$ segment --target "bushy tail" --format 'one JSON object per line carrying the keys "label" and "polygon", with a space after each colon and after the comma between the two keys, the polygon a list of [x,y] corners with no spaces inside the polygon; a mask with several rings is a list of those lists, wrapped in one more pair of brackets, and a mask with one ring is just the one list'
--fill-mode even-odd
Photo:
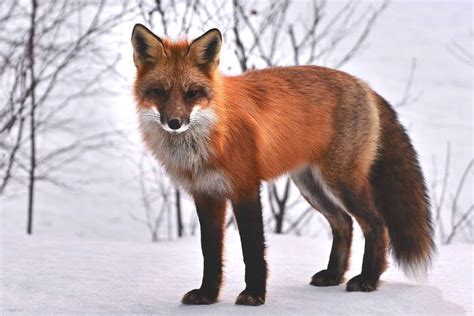
{"label": "bushy tail", "polygon": [[371,175],[371,182],[373,186],[376,204],[384,219],[390,236],[392,254],[407,276],[420,278],[425,276],[430,265],[435,249],[433,238],[433,228],[430,210],[430,204],[424,180],[415,151],[405,130],[398,120],[396,113],[393,109],[383,98],[379,97],[378,105],[381,121],[381,139],[378,158],[373,167]]}

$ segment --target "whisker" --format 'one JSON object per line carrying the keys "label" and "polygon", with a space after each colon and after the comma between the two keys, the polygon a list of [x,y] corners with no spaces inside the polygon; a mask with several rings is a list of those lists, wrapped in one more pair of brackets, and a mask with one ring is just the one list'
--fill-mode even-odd
{"label": "whisker", "polygon": [[142,114],[144,115],[140,115],[144,118],[149,118],[159,120],[160,118],[160,116],[152,114]]}

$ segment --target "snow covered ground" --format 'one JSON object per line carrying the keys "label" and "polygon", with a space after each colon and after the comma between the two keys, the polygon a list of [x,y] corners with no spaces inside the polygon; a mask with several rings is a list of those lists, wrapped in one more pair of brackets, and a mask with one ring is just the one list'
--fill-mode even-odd
{"label": "snow covered ground", "polygon": [[[460,244],[448,247],[440,247],[437,260],[426,284],[417,284],[407,280],[397,268],[391,267],[383,276],[379,290],[371,293],[347,293],[343,286],[323,288],[311,287],[308,283],[312,274],[325,267],[331,243],[325,240],[288,236],[269,236],[267,253],[270,272],[266,305],[259,307],[234,306],[234,299],[244,287],[243,266],[237,233],[231,231],[226,241],[226,261],[224,287],[218,303],[210,306],[185,306],[180,304],[181,295],[200,284],[202,262],[198,238],[186,238],[175,242],[147,243],[100,241],[86,241],[78,239],[51,237],[29,237],[8,233],[2,233],[1,303],[0,313],[17,312],[30,314],[45,313],[103,313],[184,314],[260,314],[264,315],[329,314],[403,314],[412,313],[453,315],[473,313],[472,292],[472,246]],[[352,258],[352,267],[345,277],[350,277],[359,273],[363,244],[360,239],[356,238]]]}

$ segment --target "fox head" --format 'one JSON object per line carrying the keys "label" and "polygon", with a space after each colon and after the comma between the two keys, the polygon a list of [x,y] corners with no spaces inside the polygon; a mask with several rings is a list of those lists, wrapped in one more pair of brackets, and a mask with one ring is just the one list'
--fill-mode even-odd
{"label": "fox head", "polygon": [[221,33],[216,29],[212,29],[192,41],[182,41],[174,42],[167,39],[161,39],[140,23],[134,26],[132,34],[133,58],[137,73],[134,90],[139,110],[145,111],[156,119],[163,129],[172,134],[178,134],[184,132],[203,116],[201,112],[208,108],[214,94],[213,85],[219,62],[219,56],[222,40]]}

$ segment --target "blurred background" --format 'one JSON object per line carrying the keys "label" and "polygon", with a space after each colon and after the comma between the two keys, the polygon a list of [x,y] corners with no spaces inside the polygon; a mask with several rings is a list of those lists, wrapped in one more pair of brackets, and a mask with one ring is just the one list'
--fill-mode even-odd
{"label": "blurred background", "polygon": [[[177,239],[198,234],[199,228],[193,205],[188,196],[169,181],[159,164],[145,152],[138,133],[131,87],[135,73],[130,42],[131,31],[135,23],[143,23],[161,37],[193,38],[214,27],[221,29],[224,40],[220,69],[224,74],[235,75],[247,70],[274,66],[314,64],[342,69],[364,80],[396,108],[418,151],[431,196],[438,244],[474,242],[473,214],[473,29],[471,1],[265,1],[139,0],[133,1],[69,0],[5,0],[0,3],[0,216],[2,232],[98,240],[121,240],[151,242]],[[267,233],[315,237],[331,239],[330,230],[323,218],[303,201],[293,184],[285,176],[263,186],[264,217]],[[236,230],[230,210],[227,222],[228,229]]]}

